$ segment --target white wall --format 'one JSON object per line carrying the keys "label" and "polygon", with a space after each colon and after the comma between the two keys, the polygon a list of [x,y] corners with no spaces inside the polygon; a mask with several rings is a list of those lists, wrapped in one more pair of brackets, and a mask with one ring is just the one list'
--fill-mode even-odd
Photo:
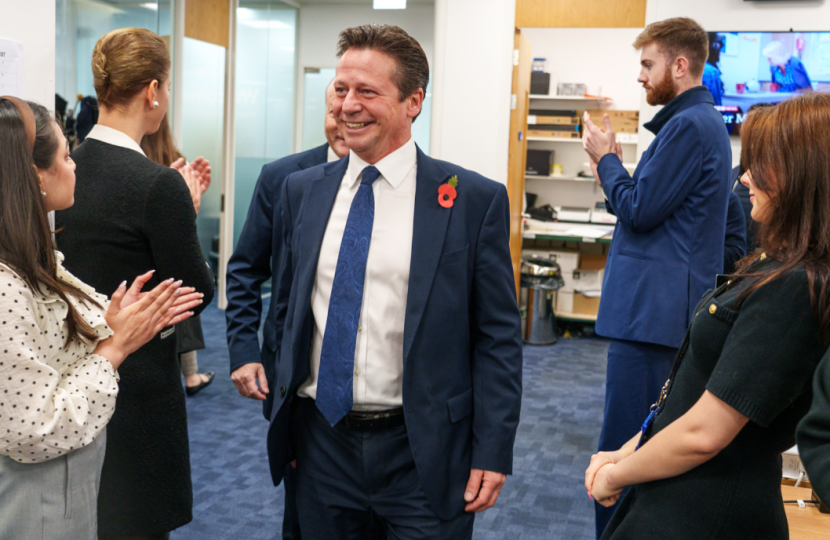
{"label": "white wall", "polygon": [[511,85],[512,81],[512,57],[515,15],[515,0],[437,0],[435,11],[435,49],[431,151],[431,156],[458,164],[504,184],[507,184]]}
{"label": "white wall", "polygon": [[335,68],[337,63],[336,46],[339,33],[346,28],[372,23],[398,25],[419,42],[425,53],[432,69],[434,54],[434,5],[410,5],[404,10],[375,10],[369,5],[311,5],[302,7],[299,11],[297,65],[295,109],[296,113],[294,148],[295,152],[302,150],[303,104],[301,98],[304,94],[304,67],[323,68]]}
{"label": "white wall", "polygon": [[[708,31],[786,31],[792,29],[799,31],[830,31],[830,4],[827,0],[792,2],[747,2],[743,0],[696,0],[692,2],[688,0],[647,0],[646,24],[669,18],[684,16],[695,20]],[[648,121],[660,109],[647,105],[643,95],[641,111],[641,122]],[[737,137],[731,137],[734,165],[739,161],[740,142]],[[639,150],[644,150],[653,138],[646,130],[641,130]]]}
{"label": "white wall", "polygon": [[50,109],[54,109],[55,79],[55,0],[0,0],[0,38],[13,40],[23,43],[24,63],[24,98],[40,103]]}
{"label": "white wall", "polygon": [[419,42],[432,66],[433,59],[434,25],[434,7],[430,5],[410,5],[404,10],[375,10],[369,5],[311,5],[302,7],[299,11],[299,41],[298,62],[301,75],[303,67],[332,68],[336,67],[337,59],[335,52],[339,33],[346,28],[372,23],[398,25]]}

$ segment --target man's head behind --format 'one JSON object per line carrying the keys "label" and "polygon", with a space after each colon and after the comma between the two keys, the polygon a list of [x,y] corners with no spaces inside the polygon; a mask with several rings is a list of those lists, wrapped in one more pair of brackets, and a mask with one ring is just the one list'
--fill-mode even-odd
{"label": "man's head behind", "polygon": [[390,25],[365,25],[344,30],[340,35],[337,52],[340,58],[334,83],[335,93],[332,112],[348,146],[364,160],[375,163],[408,141],[411,136],[411,124],[420,112],[429,78],[429,65],[425,54],[419,43],[399,27]]}
{"label": "man's head behind", "polygon": [[673,18],[651,24],[638,36],[633,45],[635,49],[641,50],[641,71],[638,80],[646,90],[648,103],[652,105],[666,104],[680,93],[692,87],[700,85],[703,71],[709,52],[709,41],[705,30],[690,18]]}
{"label": "man's head behind", "polygon": [[332,110],[335,95],[334,86],[334,81],[332,80],[326,89],[325,102],[326,111],[324,127],[326,139],[330,147],[338,157],[343,158],[349,153],[349,149],[338,126]]}

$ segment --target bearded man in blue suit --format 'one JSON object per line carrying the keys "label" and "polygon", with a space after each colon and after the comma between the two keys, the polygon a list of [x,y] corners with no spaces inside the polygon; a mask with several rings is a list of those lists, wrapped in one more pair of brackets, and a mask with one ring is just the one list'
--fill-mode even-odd
{"label": "bearded man in blue suit", "polygon": [[428,61],[418,42],[396,26],[367,25],[340,33],[333,113],[351,151],[347,159],[294,173],[285,182],[281,199],[284,237],[284,254],[277,303],[286,308],[278,318],[276,333],[280,343],[268,446],[273,481],[280,482],[287,463],[296,463],[298,508],[303,537],[320,540],[365,538],[371,519],[381,522],[389,538],[471,539],[475,513],[493,506],[512,467],[513,447],[520,412],[522,355],[519,316],[509,250],[509,208],[506,187],[457,166],[427,157],[412,141],[411,124],[420,112],[429,75]]}

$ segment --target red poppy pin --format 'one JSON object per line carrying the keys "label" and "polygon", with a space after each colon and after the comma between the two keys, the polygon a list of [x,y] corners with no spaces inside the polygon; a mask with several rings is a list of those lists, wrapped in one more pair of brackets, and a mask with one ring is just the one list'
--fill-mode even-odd
{"label": "red poppy pin", "polygon": [[457,196],[457,192],[456,189],[458,182],[457,176],[454,176],[449,179],[447,183],[440,186],[438,192],[438,201],[441,206],[445,208],[450,208],[452,207]]}

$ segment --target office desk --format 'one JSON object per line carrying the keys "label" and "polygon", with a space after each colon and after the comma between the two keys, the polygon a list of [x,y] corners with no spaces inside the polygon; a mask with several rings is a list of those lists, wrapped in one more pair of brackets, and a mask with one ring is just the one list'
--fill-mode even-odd
{"label": "office desk", "polygon": [[[790,540],[830,540],[830,514],[821,514],[817,506],[813,504],[807,504],[804,509],[793,503],[784,505],[787,518],[789,524]],[[811,490],[807,488],[782,485],[782,495],[784,500],[794,500],[801,499],[806,501],[811,499]]]}

